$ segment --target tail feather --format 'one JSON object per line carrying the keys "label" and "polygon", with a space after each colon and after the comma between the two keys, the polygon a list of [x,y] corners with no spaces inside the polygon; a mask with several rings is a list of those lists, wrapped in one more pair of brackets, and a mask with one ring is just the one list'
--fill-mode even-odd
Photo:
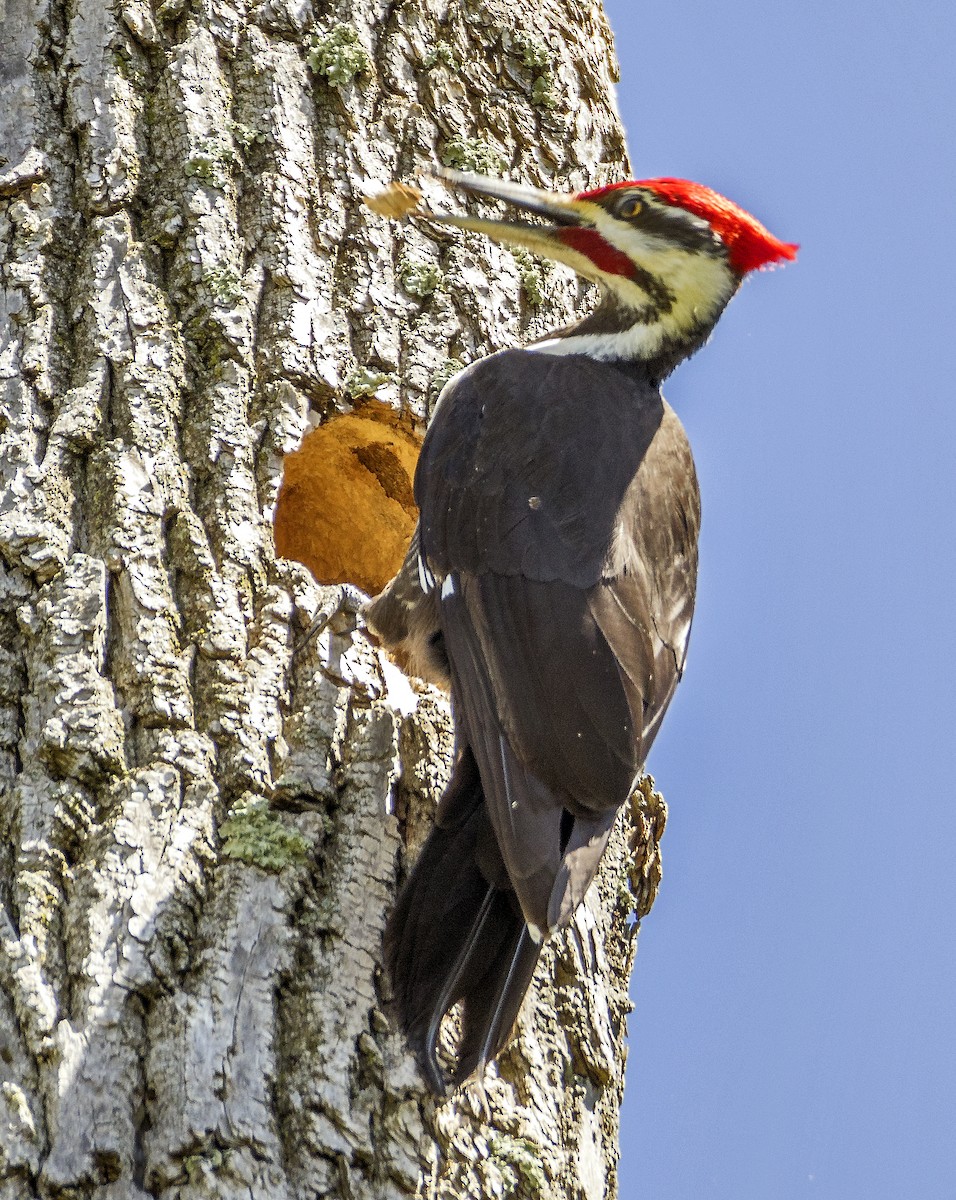
{"label": "tail feather", "polygon": [[488,1005],[486,1009],[490,1014],[487,1020],[470,1026],[466,1020],[466,1028],[473,1037],[481,1031],[481,1044],[476,1049],[472,1041],[462,1041],[461,1060],[455,1079],[456,1084],[461,1084],[472,1072],[482,1073],[487,1064],[495,1059],[509,1039],[526,993],[530,985],[540,952],[540,945],[533,942],[523,920],[522,927],[512,951],[504,978],[496,981],[497,997],[493,1009]]}
{"label": "tail feather", "polygon": [[453,1081],[457,1085],[495,1057],[508,1041],[541,950],[530,938],[514,893],[495,884],[507,877],[502,863],[489,862],[489,848],[495,846],[477,768],[469,748],[464,749],[440,808],[438,819],[401,894],[385,931],[385,955],[394,990],[394,1004],[398,1020],[434,1093],[443,1095],[448,1081],[437,1061],[437,1039],[443,1016],[461,1000],[462,1026]]}

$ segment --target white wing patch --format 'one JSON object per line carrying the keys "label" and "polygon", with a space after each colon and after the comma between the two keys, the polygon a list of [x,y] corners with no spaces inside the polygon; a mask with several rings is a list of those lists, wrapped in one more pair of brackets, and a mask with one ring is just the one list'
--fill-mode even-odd
{"label": "white wing patch", "polygon": [[435,586],[436,581],[423,555],[420,552],[417,558],[417,563],[419,583],[421,590],[426,595],[432,591]]}

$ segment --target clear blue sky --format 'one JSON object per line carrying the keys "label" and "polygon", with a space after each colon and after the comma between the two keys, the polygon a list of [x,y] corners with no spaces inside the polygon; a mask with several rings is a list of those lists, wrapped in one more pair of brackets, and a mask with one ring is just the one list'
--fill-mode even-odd
{"label": "clear blue sky", "polygon": [[956,84],[956,7],[950,4],[797,3],[607,0],[624,76],[618,92],[636,176],[681,175],[715,186],[755,213],[779,236],[803,243],[798,264],[753,278],[727,311],[711,344],[672,378],[665,389],[689,430],[701,478],[704,512],[700,590],[688,670],[649,763],[670,804],[662,894],[641,932],[634,984],[621,1179],[623,1200],[952,1200],[956,1195],[956,521]]}

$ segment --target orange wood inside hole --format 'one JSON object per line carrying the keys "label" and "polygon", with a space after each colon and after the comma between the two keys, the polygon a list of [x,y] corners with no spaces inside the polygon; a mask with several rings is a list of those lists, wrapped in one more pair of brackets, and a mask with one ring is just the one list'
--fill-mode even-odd
{"label": "orange wood inside hole", "polygon": [[287,456],[274,519],[277,554],[303,562],[321,584],[352,582],[371,594],[379,592],[400,567],[418,515],[411,487],[421,442],[409,419],[379,401],[368,401],[354,412],[333,417],[305,436],[299,449]]}

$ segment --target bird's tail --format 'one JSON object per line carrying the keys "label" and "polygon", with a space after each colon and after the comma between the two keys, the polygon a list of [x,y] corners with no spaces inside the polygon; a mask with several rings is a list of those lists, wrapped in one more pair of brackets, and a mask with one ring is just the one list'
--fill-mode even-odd
{"label": "bird's tail", "polygon": [[464,748],[440,806],[437,820],[400,895],[385,932],[385,959],[393,983],[395,1013],[431,1089],[443,1096],[448,1081],[437,1059],[437,1040],[443,1017],[461,1001],[461,1030],[452,1082],[457,1085],[491,1061],[507,1043],[541,951],[529,935],[518,902],[510,888],[487,813],[479,774],[471,750]]}

